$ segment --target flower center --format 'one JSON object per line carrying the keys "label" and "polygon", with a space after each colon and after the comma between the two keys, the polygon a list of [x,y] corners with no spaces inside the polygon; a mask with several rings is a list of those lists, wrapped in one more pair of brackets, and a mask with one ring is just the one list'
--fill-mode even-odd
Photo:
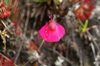
{"label": "flower center", "polygon": [[50,29],[54,29],[56,26],[56,25],[55,21],[51,19],[50,21],[49,19],[48,26]]}

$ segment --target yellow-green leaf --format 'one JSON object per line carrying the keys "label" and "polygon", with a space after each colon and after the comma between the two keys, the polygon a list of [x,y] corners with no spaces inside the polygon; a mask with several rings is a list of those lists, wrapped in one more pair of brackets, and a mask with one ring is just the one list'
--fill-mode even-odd
{"label": "yellow-green leaf", "polygon": [[47,1],[45,0],[33,0],[33,2],[39,2],[42,3]]}
{"label": "yellow-green leaf", "polygon": [[59,0],[53,0],[55,5],[58,5],[59,4]]}

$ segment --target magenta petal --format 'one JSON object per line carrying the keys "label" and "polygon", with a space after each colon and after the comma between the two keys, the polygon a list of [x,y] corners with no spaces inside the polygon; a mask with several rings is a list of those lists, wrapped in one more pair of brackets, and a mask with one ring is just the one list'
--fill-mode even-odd
{"label": "magenta petal", "polygon": [[56,25],[55,29],[50,29],[47,24],[40,29],[40,36],[47,42],[57,42],[64,36],[65,32],[65,30],[61,25],[57,24]]}
{"label": "magenta petal", "polygon": [[61,39],[64,35],[65,33],[65,31],[64,27],[59,24],[56,24],[58,28],[58,33]]}

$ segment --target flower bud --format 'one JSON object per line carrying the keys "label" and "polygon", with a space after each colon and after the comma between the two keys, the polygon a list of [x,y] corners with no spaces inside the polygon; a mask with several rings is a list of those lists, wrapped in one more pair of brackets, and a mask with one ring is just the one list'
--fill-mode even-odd
{"label": "flower bud", "polygon": [[48,26],[50,29],[54,29],[56,25],[55,21],[51,19],[48,23]]}

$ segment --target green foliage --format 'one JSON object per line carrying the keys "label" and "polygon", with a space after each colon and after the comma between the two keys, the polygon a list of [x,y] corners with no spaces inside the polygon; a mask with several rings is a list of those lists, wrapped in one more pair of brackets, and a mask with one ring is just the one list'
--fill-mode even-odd
{"label": "green foliage", "polygon": [[59,0],[53,0],[55,5],[58,5],[59,4]]}
{"label": "green foliage", "polygon": [[12,0],[4,0],[5,5],[9,5],[9,7],[12,3]]}
{"label": "green foliage", "polygon": [[47,1],[45,0],[33,0],[33,2],[39,2],[42,3]]}
{"label": "green foliage", "polygon": [[9,0],[8,6],[9,5],[13,4],[12,3],[12,0]]}
{"label": "green foliage", "polygon": [[83,33],[86,32],[88,24],[88,20],[86,20],[83,28],[81,27],[83,26],[79,26],[79,31],[80,29]]}

